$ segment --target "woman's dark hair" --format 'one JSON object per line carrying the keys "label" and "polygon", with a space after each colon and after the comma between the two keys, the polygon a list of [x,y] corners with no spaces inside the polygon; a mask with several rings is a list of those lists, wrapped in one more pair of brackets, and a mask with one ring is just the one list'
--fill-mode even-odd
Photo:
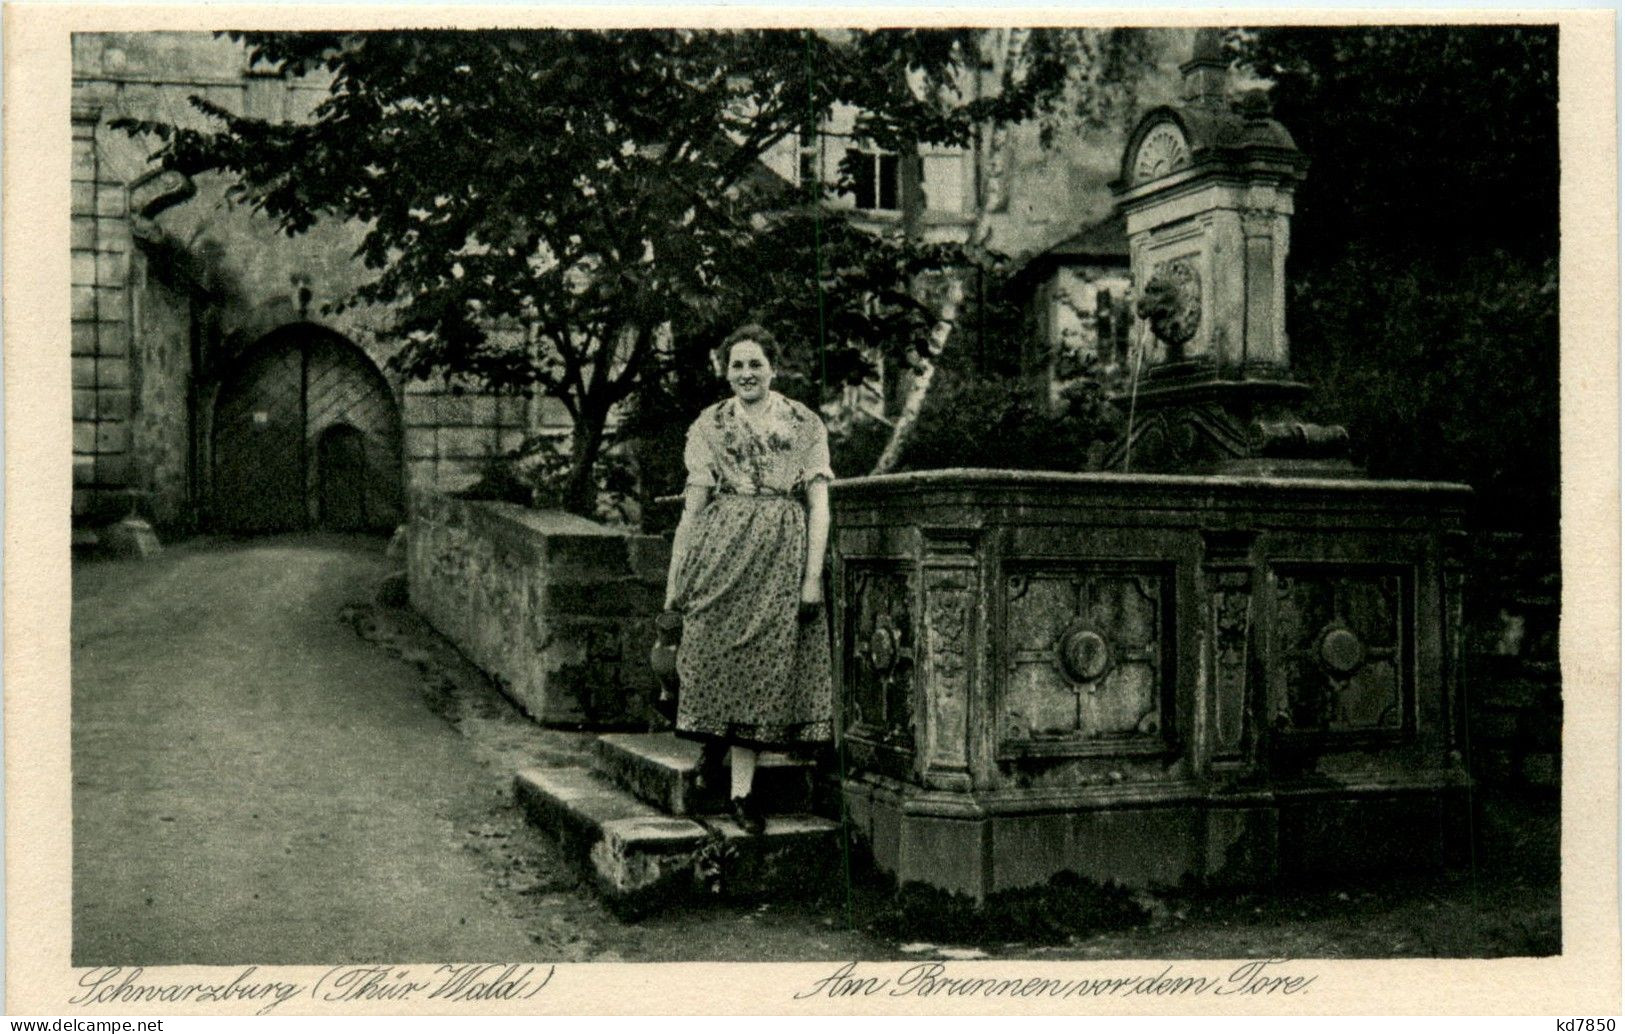
{"label": "woman's dark hair", "polygon": [[771,333],[758,324],[746,324],[731,332],[723,341],[715,353],[716,364],[719,370],[726,370],[732,347],[742,341],[751,341],[758,344],[771,365],[776,369],[781,365],[781,348]]}

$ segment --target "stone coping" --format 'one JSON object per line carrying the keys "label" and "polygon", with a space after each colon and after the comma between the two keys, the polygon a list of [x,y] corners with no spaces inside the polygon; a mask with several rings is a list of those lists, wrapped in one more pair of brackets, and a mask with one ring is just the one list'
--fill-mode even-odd
{"label": "stone coping", "polygon": [[1463,504],[1472,493],[1471,487],[1463,483],[1431,481],[1241,475],[1203,475],[1100,472],[1077,473],[980,468],[951,468],[839,479],[831,485],[836,492],[896,492],[914,488],[951,490],[961,488],[1075,488],[1255,492],[1279,492],[1306,491],[1353,495],[1388,494],[1420,494],[1458,497]]}
{"label": "stone coping", "polygon": [[451,494],[429,491],[419,491],[412,500],[414,512],[425,512],[437,507],[455,507],[464,508],[520,525],[527,529],[544,536],[598,536],[621,537],[638,534],[637,529],[612,527],[565,511],[552,509],[536,509],[504,501],[470,499]]}

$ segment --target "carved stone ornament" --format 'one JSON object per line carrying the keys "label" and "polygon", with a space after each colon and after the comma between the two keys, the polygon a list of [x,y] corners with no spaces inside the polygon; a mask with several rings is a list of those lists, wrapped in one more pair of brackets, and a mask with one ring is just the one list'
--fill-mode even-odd
{"label": "carved stone ornament", "polygon": [[1361,667],[1365,659],[1365,648],[1358,636],[1347,628],[1333,627],[1323,632],[1318,643],[1319,660],[1326,671],[1335,677],[1349,677]]}
{"label": "carved stone ornament", "polygon": [[1097,631],[1084,627],[1074,627],[1063,636],[1060,645],[1062,668],[1074,682],[1095,682],[1111,667],[1110,647],[1105,638]]}
{"label": "carved stone ornament", "polygon": [[1187,260],[1175,260],[1158,265],[1140,293],[1135,314],[1149,322],[1152,331],[1158,339],[1175,348],[1183,345],[1194,337],[1202,316],[1200,276]]}
{"label": "carved stone ornament", "polygon": [[877,673],[884,675],[890,673],[898,658],[898,635],[887,623],[876,627],[869,638],[868,662]]}
{"label": "carved stone ornament", "polygon": [[1135,183],[1141,183],[1167,175],[1190,165],[1190,152],[1186,139],[1178,126],[1171,122],[1162,122],[1151,129],[1143,139],[1136,154],[1133,167]]}

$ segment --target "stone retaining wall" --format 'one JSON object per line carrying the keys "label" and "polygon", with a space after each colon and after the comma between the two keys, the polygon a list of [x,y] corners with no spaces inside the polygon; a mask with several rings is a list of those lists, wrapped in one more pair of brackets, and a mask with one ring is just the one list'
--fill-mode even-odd
{"label": "stone retaining wall", "polygon": [[542,723],[603,728],[643,727],[648,721],[655,684],[646,659],[663,596],[670,545],[661,537],[624,533],[566,513],[537,511],[506,503],[465,501],[430,492],[414,494],[408,548],[410,603],[442,634],[484,671],[531,717]]}

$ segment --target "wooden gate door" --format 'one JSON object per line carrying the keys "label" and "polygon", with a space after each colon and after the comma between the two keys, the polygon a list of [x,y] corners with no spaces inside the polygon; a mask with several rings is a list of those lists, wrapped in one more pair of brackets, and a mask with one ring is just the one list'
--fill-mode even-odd
{"label": "wooden gate door", "polygon": [[399,412],[388,384],[362,351],[332,332],[310,325],[294,325],[272,333],[219,389],[213,423],[213,524],[225,531],[260,533],[305,529],[317,524],[353,530],[393,527],[402,516]]}
{"label": "wooden gate door", "polygon": [[261,350],[222,387],[214,413],[212,510],[215,524],[225,530],[246,533],[265,533],[307,527],[302,400],[303,354],[296,344]]}
{"label": "wooden gate door", "polygon": [[367,480],[365,438],[362,432],[348,424],[336,424],[326,429],[320,437],[317,460],[319,488],[319,510],[321,526],[329,530],[349,531],[364,530],[368,525],[366,498]]}

